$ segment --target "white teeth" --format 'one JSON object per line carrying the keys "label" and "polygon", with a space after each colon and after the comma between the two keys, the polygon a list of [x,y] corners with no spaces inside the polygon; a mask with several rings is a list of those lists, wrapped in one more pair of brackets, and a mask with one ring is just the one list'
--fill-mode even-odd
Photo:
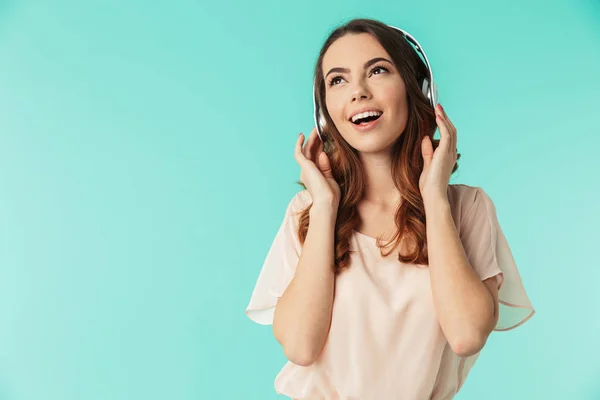
{"label": "white teeth", "polygon": [[371,116],[379,116],[383,113],[379,111],[368,111],[366,112],[360,113],[353,116],[351,120],[354,122],[359,119],[364,118]]}

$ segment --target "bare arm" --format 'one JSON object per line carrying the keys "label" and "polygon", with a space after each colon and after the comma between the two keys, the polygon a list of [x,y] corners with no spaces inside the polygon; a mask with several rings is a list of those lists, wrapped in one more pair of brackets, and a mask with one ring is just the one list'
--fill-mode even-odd
{"label": "bare arm", "polygon": [[288,360],[298,365],[307,366],[315,362],[323,347],[329,331],[330,326],[334,294],[334,237],[337,212],[337,206],[313,204],[310,211],[310,223],[297,269],[293,279],[279,300],[274,313],[273,330],[275,338],[282,346]]}
{"label": "bare arm", "polygon": [[447,199],[440,199],[426,204],[427,234],[431,284],[435,307],[441,327],[454,352],[463,357],[473,355],[481,350],[498,319],[498,292],[496,280],[492,277],[482,282],[468,260],[454,223]]}

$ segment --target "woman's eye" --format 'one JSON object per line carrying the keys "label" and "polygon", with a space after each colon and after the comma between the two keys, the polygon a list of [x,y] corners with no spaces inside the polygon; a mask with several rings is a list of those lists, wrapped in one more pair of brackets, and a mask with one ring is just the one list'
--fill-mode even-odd
{"label": "woman's eye", "polygon": [[[337,84],[339,78],[340,79],[344,79],[340,76],[335,76],[329,80],[329,86],[333,86]],[[371,74],[374,74],[375,71],[380,70],[385,72],[389,72],[388,71],[385,67],[381,66],[376,66],[378,67],[374,67],[371,71]]]}
{"label": "woman's eye", "polygon": [[373,74],[376,70],[381,70],[387,72],[387,69],[383,67],[379,66],[377,67],[376,67],[372,70]]}
{"label": "woman's eye", "polygon": [[331,79],[330,82],[330,86],[335,85],[338,79],[341,79],[341,77],[335,77]]}

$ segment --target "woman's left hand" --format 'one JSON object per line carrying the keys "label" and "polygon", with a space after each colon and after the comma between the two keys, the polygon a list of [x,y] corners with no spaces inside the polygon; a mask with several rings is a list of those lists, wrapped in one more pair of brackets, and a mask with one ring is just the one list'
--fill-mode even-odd
{"label": "woman's left hand", "polygon": [[421,143],[422,156],[424,161],[424,166],[419,181],[419,186],[424,202],[437,199],[447,199],[447,190],[450,177],[453,169],[457,160],[457,152],[456,148],[457,138],[457,130],[447,116],[442,106],[438,104],[435,109],[437,117],[436,120],[440,133],[440,142],[434,153],[432,142],[429,136],[425,136]]}

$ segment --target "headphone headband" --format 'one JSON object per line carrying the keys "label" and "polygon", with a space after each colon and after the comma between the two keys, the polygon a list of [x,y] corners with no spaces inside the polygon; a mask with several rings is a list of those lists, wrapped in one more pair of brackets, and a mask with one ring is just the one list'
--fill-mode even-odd
{"label": "headphone headband", "polygon": [[[428,100],[430,104],[434,109],[438,103],[438,97],[437,86],[434,81],[432,69],[425,53],[421,46],[415,38],[406,31],[400,28],[394,26],[388,25],[389,27],[401,32],[403,36],[410,44],[414,45],[417,54],[421,54],[429,73],[429,77],[425,77],[423,81],[421,90]],[[323,141],[322,130],[325,124],[325,120],[319,109],[316,90],[313,82],[313,96],[314,118],[315,124],[320,139]]]}

